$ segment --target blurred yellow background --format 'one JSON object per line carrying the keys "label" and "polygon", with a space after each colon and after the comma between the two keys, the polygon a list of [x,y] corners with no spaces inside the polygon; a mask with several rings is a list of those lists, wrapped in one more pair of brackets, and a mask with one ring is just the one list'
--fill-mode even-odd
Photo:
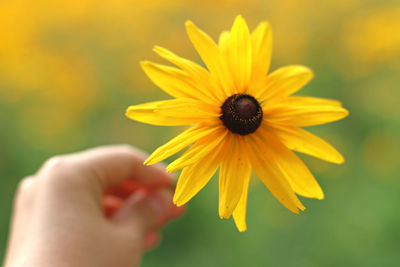
{"label": "blurred yellow background", "polygon": [[151,50],[154,45],[164,46],[182,56],[201,62],[185,34],[184,22],[190,19],[216,39],[221,31],[229,29],[236,15],[241,13],[252,28],[262,20],[270,21],[274,35],[273,69],[288,64],[303,64],[313,69],[316,77],[300,94],[340,99],[351,112],[346,120],[312,129],[334,145],[345,155],[346,164],[339,166],[303,157],[324,189],[326,197],[323,201],[303,199],[307,209],[301,216],[292,214],[276,201],[263,185],[255,182],[250,189],[247,218],[249,231],[238,234],[232,221],[218,219],[216,179],[189,203],[186,216],[166,227],[162,246],[144,256],[143,266],[398,266],[400,259],[400,209],[396,206],[400,201],[400,2],[396,0],[338,0],[334,1],[298,0],[244,1],[234,0],[212,1],[208,0],[130,1],[75,0],[63,1],[37,0],[1,0],[0,6],[0,263],[4,255],[14,192],[20,179],[35,172],[44,160],[56,154],[67,153],[103,144],[128,143],[150,152],[179,132],[182,128],[150,126],[130,121],[123,116],[127,105],[168,98],[163,92],[151,83],[140,68],[139,61],[146,59],[162,62]]}

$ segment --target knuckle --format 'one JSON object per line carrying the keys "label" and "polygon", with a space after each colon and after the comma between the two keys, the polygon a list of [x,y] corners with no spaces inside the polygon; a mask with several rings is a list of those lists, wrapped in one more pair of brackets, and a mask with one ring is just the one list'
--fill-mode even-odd
{"label": "knuckle", "polygon": [[69,156],[65,155],[55,156],[47,160],[43,165],[43,166],[39,172],[38,179],[45,184],[53,186],[58,184],[62,187],[66,183],[70,183],[74,180],[73,178],[78,170],[77,169],[78,166],[74,166],[73,160]]}
{"label": "knuckle", "polygon": [[72,175],[76,168],[73,168],[74,163],[73,162],[70,157],[71,156],[64,155],[60,155],[62,156],[56,156],[52,157],[45,162],[39,172],[39,177],[47,177],[51,179],[53,179],[50,177],[57,177],[61,176],[65,177],[72,176]]}
{"label": "knuckle", "polygon": [[133,146],[126,144],[119,144],[121,145],[116,145],[115,148],[118,152],[126,154],[136,159],[142,159],[143,157],[143,160],[149,156],[146,153],[139,149]]}
{"label": "knuckle", "polygon": [[52,171],[62,169],[60,168],[64,169],[68,163],[68,157],[63,155],[61,156],[54,156],[47,160],[44,164],[42,169],[48,171]]}
{"label": "knuckle", "polygon": [[135,148],[133,146],[126,144],[119,144],[121,145],[116,145],[116,149],[121,152],[127,153],[131,154],[136,152]]}
{"label": "knuckle", "polygon": [[30,199],[34,193],[35,190],[34,190],[36,182],[34,177],[30,176],[27,177],[23,179],[19,182],[15,197],[15,202],[18,207],[21,203],[27,202],[23,200]]}
{"label": "knuckle", "polygon": [[30,176],[24,178],[19,182],[17,192],[18,197],[19,195],[23,195],[28,193],[32,191],[33,190],[34,182],[34,178]]}

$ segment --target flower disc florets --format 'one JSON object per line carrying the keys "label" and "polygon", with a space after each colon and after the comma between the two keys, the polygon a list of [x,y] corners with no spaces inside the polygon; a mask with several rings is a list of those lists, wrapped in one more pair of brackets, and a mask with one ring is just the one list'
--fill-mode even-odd
{"label": "flower disc florets", "polygon": [[221,108],[222,114],[220,118],[225,126],[233,133],[242,135],[246,135],[255,132],[260,125],[262,120],[263,114],[261,106],[255,98],[249,95],[245,94],[234,94],[226,99]]}

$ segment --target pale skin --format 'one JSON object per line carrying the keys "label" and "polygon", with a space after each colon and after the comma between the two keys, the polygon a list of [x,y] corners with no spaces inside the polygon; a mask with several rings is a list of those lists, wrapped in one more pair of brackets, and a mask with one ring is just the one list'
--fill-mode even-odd
{"label": "pale skin", "polygon": [[54,157],[46,162],[37,173],[23,180],[16,193],[5,267],[36,266],[45,267],[49,266],[100,267],[104,266],[129,267],[138,266],[144,250],[156,246],[159,241],[159,230],[165,223],[181,214],[182,210],[173,205],[171,185],[173,177],[165,171],[163,165],[143,166],[146,154],[136,149],[125,145],[101,147],[73,154]]}

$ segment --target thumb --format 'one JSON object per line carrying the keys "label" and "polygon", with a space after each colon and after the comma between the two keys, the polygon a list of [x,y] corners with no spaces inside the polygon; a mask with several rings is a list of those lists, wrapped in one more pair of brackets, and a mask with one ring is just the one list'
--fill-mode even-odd
{"label": "thumb", "polygon": [[138,190],[126,199],[120,210],[112,217],[112,221],[122,227],[127,227],[142,237],[147,233],[149,229],[153,227],[158,219],[168,213],[173,206],[172,199],[172,192],[167,189],[160,189],[160,190],[149,192],[145,190]]}

